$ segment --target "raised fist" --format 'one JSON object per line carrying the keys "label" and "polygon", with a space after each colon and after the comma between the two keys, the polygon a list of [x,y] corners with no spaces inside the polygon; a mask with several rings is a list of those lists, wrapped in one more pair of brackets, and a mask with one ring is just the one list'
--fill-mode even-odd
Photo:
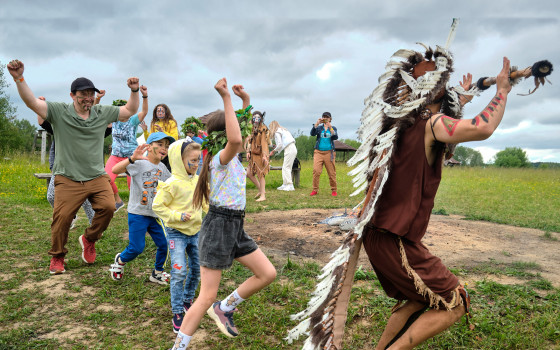
{"label": "raised fist", "polygon": [[215,88],[222,97],[227,96],[229,93],[227,85],[227,81],[225,77],[221,79],[215,84]]}
{"label": "raised fist", "polygon": [[147,96],[148,94],[148,92],[146,91],[148,91],[146,86],[142,85],[140,87],[140,91],[142,94],[142,96]]}
{"label": "raised fist", "polygon": [[11,61],[10,61],[7,66],[9,72],[12,76],[14,79],[18,79],[22,77],[23,75],[24,69],[24,63],[16,59]]}
{"label": "raised fist", "polygon": [[132,78],[128,78],[127,82],[127,86],[132,90],[138,90],[139,88],[139,79],[136,77],[130,77]]}

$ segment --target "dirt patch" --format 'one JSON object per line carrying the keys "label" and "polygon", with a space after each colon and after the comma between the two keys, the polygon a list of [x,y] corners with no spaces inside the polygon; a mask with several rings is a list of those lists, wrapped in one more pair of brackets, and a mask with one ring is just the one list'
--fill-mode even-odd
{"label": "dirt patch", "polygon": [[[528,272],[539,273],[556,287],[560,287],[560,248],[560,241],[544,238],[544,231],[478,221],[470,221],[456,215],[445,216],[433,215],[423,241],[432,253],[441,258],[448,268],[467,269],[485,264],[521,262],[538,266]],[[344,235],[337,226],[330,226],[316,223],[336,213],[342,213],[344,210],[303,209],[290,211],[271,211],[246,215],[245,229],[266,253],[277,259],[286,259],[288,255],[293,259],[312,259],[322,264],[328,261],[332,252],[341,244]],[[506,276],[498,277],[491,275],[469,275],[466,281],[488,278],[506,284],[523,283],[516,278]],[[372,269],[366,255],[362,250],[358,264],[365,269]],[[559,233],[551,233],[552,237],[560,238]]]}

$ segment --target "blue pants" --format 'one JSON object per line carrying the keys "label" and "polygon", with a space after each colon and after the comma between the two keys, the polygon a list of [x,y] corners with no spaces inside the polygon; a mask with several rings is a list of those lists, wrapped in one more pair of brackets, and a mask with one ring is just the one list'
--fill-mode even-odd
{"label": "blue pants", "polygon": [[[200,271],[198,245],[198,233],[191,236],[186,235],[177,230],[168,227],[166,230],[171,262],[171,278],[170,282],[171,304],[173,314],[183,314],[183,302],[193,300],[200,280]],[[187,271],[187,255],[188,257],[188,274]]]}
{"label": "blue pants", "polygon": [[125,263],[131,261],[144,251],[145,245],[145,235],[147,231],[153,240],[157,248],[155,265],[154,266],[155,270],[159,271],[163,271],[163,267],[167,256],[167,240],[162,226],[160,225],[155,217],[146,216],[128,213],[129,237],[129,244],[121,254],[120,257],[121,261]]}

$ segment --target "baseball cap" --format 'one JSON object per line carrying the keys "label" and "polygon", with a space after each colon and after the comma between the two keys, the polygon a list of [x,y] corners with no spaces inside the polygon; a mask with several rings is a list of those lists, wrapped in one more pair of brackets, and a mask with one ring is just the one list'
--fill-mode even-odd
{"label": "baseball cap", "polygon": [[71,92],[74,91],[79,91],[89,89],[93,89],[97,92],[100,92],[94,85],[90,80],[84,77],[81,77],[74,80],[71,85]]}
{"label": "baseball cap", "polygon": [[327,117],[332,119],[330,112],[325,112],[321,115],[324,117]]}
{"label": "baseball cap", "polygon": [[150,134],[146,142],[147,143],[149,144],[153,142],[159,141],[163,139],[168,139],[170,143],[176,142],[174,141],[176,140],[172,137],[163,132],[155,132]]}

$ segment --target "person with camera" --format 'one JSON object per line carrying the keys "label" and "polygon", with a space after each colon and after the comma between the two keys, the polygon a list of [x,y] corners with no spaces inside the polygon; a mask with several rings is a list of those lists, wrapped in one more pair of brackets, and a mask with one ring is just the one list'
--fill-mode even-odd
{"label": "person with camera", "polygon": [[317,138],[314,151],[313,179],[311,197],[318,194],[320,176],[324,166],[326,169],[329,179],[332,196],[337,196],[337,187],[335,161],[336,155],[334,141],[338,139],[337,128],[331,125],[332,117],[330,112],[324,112],[322,115],[313,126],[310,133],[311,136],[316,136]]}

